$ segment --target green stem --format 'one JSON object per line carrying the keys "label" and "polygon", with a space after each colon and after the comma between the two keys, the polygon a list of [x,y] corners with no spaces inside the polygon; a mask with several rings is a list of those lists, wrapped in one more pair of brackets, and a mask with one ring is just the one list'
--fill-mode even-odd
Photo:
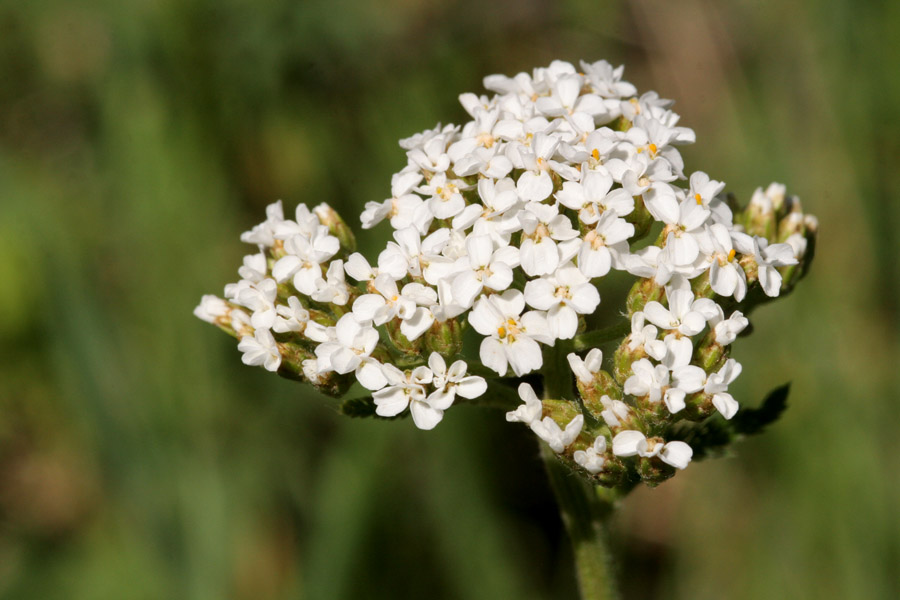
{"label": "green stem", "polygon": [[[607,543],[606,525],[617,497],[615,491],[589,484],[567,467],[546,444],[541,444],[541,451],[548,477],[558,503],[562,518],[572,543],[582,600],[610,600],[618,598]],[[551,399],[573,399],[572,376],[566,357],[571,345],[558,342],[555,346],[547,349],[544,358],[544,377],[545,397]]]}
{"label": "green stem", "polygon": [[573,340],[574,350],[579,351],[599,346],[604,343],[620,339],[629,334],[631,330],[631,324],[628,319],[617,324],[601,330],[587,332],[576,336]]}
{"label": "green stem", "polygon": [[613,600],[619,598],[615,582],[610,552],[608,547],[607,522],[614,509],[614,494],[612,490],[592,486],[570,471],[554,454],[546,444],[541,444],[541,450],[549,480],[561,512],[561,516],[571,540],[576,565],[577,577],[582,600]]}

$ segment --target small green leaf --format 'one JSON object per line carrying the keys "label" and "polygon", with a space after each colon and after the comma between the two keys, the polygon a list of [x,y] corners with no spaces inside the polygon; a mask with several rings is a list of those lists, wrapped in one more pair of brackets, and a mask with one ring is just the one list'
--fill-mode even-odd
{"label": "small green leaf", "polygon": [[724,449],[734,440],[734,433],[730,423],[726,421],[717,414],[699,423],[682,422],[678,424],[669,435],[667,439],[683,441],[691,446],[693,453],[693,460],[700,460],[721,454]]}
{"label": "small green leaf", "polygon": [[376,407],[371,396],[362,397],[345,400],[340,404],[339,410],[341,414],[355,418],[376,417],[375,411]]}
{"label": "small green leaf", "polygon": [[738,412],[732,420],[732,428],[737,433],[745,435],[752,435],[760,433],[764,428],[778,420],[787,407],[787,399],[790,389],[790,382],[772,390],[766,397],[758,408],[750,409],[744,409]]}
{"label": "small green leaf", "polygon": [[373,418],[383,420],[391,420],[404,418],[409,415],[409,411],[405,411],[399,415],[392,417],[384,417],[376,414],[376,406],[372,396],[361,397],[353,398],[342,401],[338,409],[341,414],[353,418]]}

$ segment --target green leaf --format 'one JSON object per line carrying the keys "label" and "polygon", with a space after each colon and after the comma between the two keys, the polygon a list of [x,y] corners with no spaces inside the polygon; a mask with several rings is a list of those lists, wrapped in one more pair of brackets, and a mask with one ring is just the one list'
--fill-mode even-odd
{"label": "green leaf", "polygon": [[371,396],[353,398],[342,401],[339,407],[339,412],[343,415],[355,418],[376,417],[375,411],[376,407]]}
{"label": "green leaf", "polygon": [[726,421],[716,414],[702,422],[696,423],[682,422],[675,426],[667,437],[668,440],[676,440],[683,441],[691,446],[693,453],[693,460],[700,460],[721,454],[724,449],[734,440],[735,435],[730,423]]}
{"label": "green leaf", "polygon": [[736,433],[744,435],[752,435],[760,433],[767,426],[778,420],[787,407],[787,399],[790,389],[790,382],[772,390],[766,397],[758,408],[740,410],[732,420],[732,428]]}
{"label": "green leaf", "polygon": [[353,418],[372,418],[386,420],[402,419],[409,415],[409,411],[405,411],[399,415],[392,417],[384,417],[376,414],[376,405],[372,396],[361,397],[353,398],[342,401],[338,409],[341,414]]}

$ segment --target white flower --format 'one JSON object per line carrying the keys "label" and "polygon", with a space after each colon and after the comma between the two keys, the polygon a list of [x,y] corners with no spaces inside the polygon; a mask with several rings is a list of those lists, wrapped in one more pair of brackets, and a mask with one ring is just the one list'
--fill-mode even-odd
{"label": "white flower", "polygon": [[240,238],[242,242],[268,247],[272,247],[275,242],[275,230],[278,225],[284,221],[282,205],[280,200],[266,207],[266,221],[256,226],[250,231],[242,233]]}
{"label": "white flower", "polygon": [[519,264],[519,250],[512,246],[506,246],[495,250],[490,235],[470,235],[466,241],[467,256],[460,258],[456,262],[457,273],[453,279],[452,290],[454,299],[464,307],[471,307],[477,296],[481,294],[485,287],[495,291],[502,291],[508,288],[513,279],[513,268]]}
{"label": "white flower", "polygon": [[565,215],[559,214],[557,206],[533,202],[526,205],[524,209],[519,213],[519,219],[522,223],[524,235],[520,248],[520,258],[523,271],[530,276],[546,275],[554,272],[560,264],[560,253],[557,247],[557,241],[563,241],[574,240],[577,245],[578,232],[573,228],[570,220]]}
{"label": "white flower", "polygon": [[429,368],[422,366],[407,373],[402,371],[389,363],[382,367],[388,386],[373,392],[373,397],[376,407],[376,412],[379,416],[390,417],[398,415],[408,408],[415,424],[420,430],[431,430],[443,419],[443,410],[432,406],[425,392],[425,386],[433,381],[433,374]]}
{"label": "white flower", "polygon": [[601,435],[594,440],[592,446],[583,451],[580,450],[573,453],[573,458],[576,463],[589,472],[593,474],[599,473],[603,468],[605,461],[605,455],[607,448],[607,441],[605,436]]}
{"label": "white flower", "polygon": [[487,382],[481,376],[466,376],[467,366],[465,362],[461,360],[455,361],[448,369],[444,360],[440,354],[433,352],[429,358],[428,364],[434,376],[432,383],[434,390],[428,397],[428,401],[433,408],[445,410],[454,402],[456,395],[469,399],[473,399],[479,397],[487,391]]}
{"label": "white flower", "polygon": [[542,355],[538,342],[550,344],[552,340],[544,313],[533,311],[520,315],[525,305],[524,296],[517,290],[508,290],[502,294],[495,294],[481,297],[469,315],[469,321],[477,332],[487,337],[481,342],[480,355],[482,363],[502,376],[507,373],[507,365],[511,366],[518,377],[542,367]]}
{"label": "white flower", "polygon": [[276,318],[275,301],[277,294],[277,283],[271,279],[266,279],[257,283],[242,288],[238,293],[236,301],[252,311],[251,323],[255,329],[268,329],[272,327]]}
{"label": "white flower", "polygon": [[628,245],[627,240],[635,234],[634,226],[616,215],[615,211],[605,211],[599,219],[595,228],[586,234],[578,253],[578,266],[588,278],[601,277],[607,274],[616,259],[621,255],[628,254]]}
{"label": "white flower", "polygon": [[551,168],[550,160],[555,153],[559,142],[556,138],[550,135],[540,133],[534,136],[532,148],[522,148],[509,147],[517,150],[516,155],[511,156],[514,166],[525,169],[517,181],[517,188],[519,195],[523,200],[539,202],[549,197],[553,190],[553,183],[549,172]]}
{"label": "white flower", "polygon": [[620,400],[615,400],[604,394],[600,400],[604,409],[600,414],[606,424],[613,430],[623,427],[623,423],[630,423],[632,414],[629,406]]}
{"label": "white flower", "polygon": [[646,353],[657,360],[661,360],[665,354],[666,350],[664,341],[657,339],[658,331],[656,327],[649,324],[645,324],[645,317],[643,311],[637,311],[632,315],[631,322],[631,333],[625,341],[629,350],[634,351],[643,348]]}
{"label": "white flower", "polygon": [[753,254],[758,267],[758,279],[766,295],[776,298],[779,294],[782,282],[782,275],[775,267],[779,267],[798,264],[792,246],[786,243],[769,244],[767,240],[758,236],[753,238]]}
{"label": "white flower", "polygon": [[632,212],[634,208],[634,199],[627,191],[621,188],[610,191],[614,181],[611,175],[602,167],[588,171],[583,176],[582,183],[572,181],[564,183],[562,190],[557,193],[556,197],[560,203],[571,209],[579,211],[579,220],[586,224],[592,224],[597,222],[601,215],[608,211],[620,217],[624,217]]}
{"label": "white flower", "polygon": [[288,299],[288,305],[279,305],[276,307],[277,317],[272,327],[275,332],[281,333],[294,332],[303,333],[306,327],[310,317],[309,313],[302,305],[296,296],[290,296]]}
{"label": "white flower", "polygon": [[692,291],[666,286],[666,292],[669,308],[665,308],[658,301],[651,301],[646,304],[643,311],[648,321],[661,328],[668,330],[676,330],[684,335],[691,336],[695,335],[704,329],[708,314],[710,318],[715,314],[714,303],[711,299],[702,298],[695,300]]}
{"label": "white flower", "polygon": [[454,217],[462,212],[466,204],[461,192],[467,187],[462,180],[448,180],[444,173],[439,173],[434,176],[427,185],[417,189],[420,193],[431,196],[427,203],[428,208],[433,216],[438,219],[446,219]]}
{"label": "white flower", "polygon": [[515,411],[506,412],[506,420],[509,422],[520,422],[530,426],[533,423],[541,419],[543,407],[542,402],[538,399],[531,385],[525,383],[521,383],[518,388],[518,393],[524,404],[519,406]]}
{"label": "white flower", "polygon": [[739,408],[739,404],[727,391],[728,386],[739,376],[742,370],[742,365],[733,359],[728,359],[722,367],[717,373],[710,374],[704,387],[704,392],[713,396],[712,401],[714,406],[722,415],[726,419],[730,419],[735,415]]}
{"label": "white flower", "polygon": [[572,444],[580,433],[583,426],[584,418],[582,414],[577,414],[563,429],[549,416],[545,417],[540,421],[535,420],[530,425],[533,432],[541,439],[547,443],[554,452],[559,453],[563,452],[565,448]]}
{"label": "white flower", "polygon": [[266,278],[267,270],[267,262],[266,255],[262,252],[258,252],[260,253],[248,255],[244,257],[242,266],[238,269],[238,273],[241,278],[247,280],[252,283],[257,283]]}
{"label": "white flower", "polygon": [[382,273],[374,279],[373,286],[378,293],[365,294],[358,297],[353,303],[353,313],[362,321],[371,321],[376,325],[381,325],[397,317],[404,319],[411,318],[416,307],[416,301],[401,294],[393,277],[387,273]]}
{"label": "white flower", "polygon": [[749,325],[749,321],[740,311],[736,311],[727,319],[724,318],[724,314],[721,308],[717,304],[718,310],[718,314],[708,322],[713,330],[716,343],[724,346],[733,343],[737,336]]}
{"label": "white flower", "polygon": [[193,314],[197,317],[211,324],[215,324],[217,320],[229,316],[230,308],[226,301],[214,295],[203,295],[200,304],[195,308]]}
{"label": "white flower", "polygon": [[595,374],[601,370],[602,366],[602,350],[595,348],[590,350],[583,360],[576,353],[569,353],[567,357],[570,367],[578,380],[587,385],[593,383]]}
{"label": "white flower", "polygon": [[657,439],[648,440],[644,434],[635,430],[626,430],[618,433],[613,439],[612,449],[615,456],[626,457],[632,456],[649,457],[657,456],[664,462],[678,469],[684,469],[690,462],[693,452],[689,445],[680,441],[674,441],[665,443]]}
{"label": "white flower", "polygon": [[661,401],[663,388],[669,385],[669,370],[663,365],[654,365],[645,357],[632,363],[633,375],[626,380],[623,389],[625,393],[637,397],[647,397],[652,404]]}
{"label": "white flower", "polygon": [[315,290],[309,295],[312,299],[318,302],[334,304],[340,306],[346,305],[349,299],[349,291],[345,281],[343,260],[335,260],[329,264],[324,278],[320,276],[315,283]]}
{"label": "white flower", "polygon": [[703,239],[704,252],[709,255],[710,265],[709,275],[711,288],[719,295],[727,297],[732,296],[739,302],[745,297],[747,288],[745,272],[735,259],[736,253],[733,243],[733,233],[724,225],[717,223],[707,227],[707,234]]}
{"label": "white flower", "polygon": [[552,337],[559,339],[571,339],[575,335],[578,325],[578,314],[592,314],[600,302],[600,295],[596,288],[574,264],[568,262],[557,269],[554,275],[529,281],[525,286],[524,295],[529,305],[540,310],[547,310],[547,321]]}
{"label": "white flower", "polygon": [[262,366],[267,370],[273,372],[277,371],[281,363],[281,356],[274,338],[268,329],[257,329],[253,336],[246,336],[242,337],[238,345],[238,349],[243,353],[242,358],[243,363],[250,366]]}
{"label": "white flower", "polygon": [[[393,236],[396,242],[388,242],[386,249],[379,254],[378,264],[380,273],[389,273],[396,281],[409,275],[420,276],[427,267],[431,259],[440,255],[450,238],[450,231],[445,228],[438,229],[423,239],[415,227],[409,227],[394,232]],[[432,285],[436,282],[429,281]]]}
{"label": "white flower", "polygon": [[710,210],[711,218],[716,222],[731,227],[733,215],[727,203],[716,197],[724,189],[725,183],[710,179],[706,173],[698,171],[692,174],[690,178],[690,188],[688,192],[688,198],[693,199],[696,203]]}
{"label": "white flower", "polygon": [[386,217],[390,217],[391,225],[394,229],[401,229],[412,225],[412,216],[415,211],[423,202],[422,198],[410,192],[422,181],[422,172],[409,170],[394,174],[391,181],[392,197],[380,203],[374,202],[367,202],[361,216],[362,228],[367,229],[372,228]]}
{"label": "white flower", "polygon": [[604,59],[593,63],[579,62],[588,82],[597,94],[605,98],[626,98],[636,95],[637,91],[632,84],[621,80],[624,70],[624,66],[614,67]]}
{"label": "white flower", "polygon": [[326,226],[318,226],[310,239],[302,235],[294,235],[285,240],[284,247],[287,255],[279,259],[273,266],[272,275],[277,282],[281,283],[293,278],[294,287],[303,294],[309,295],[315,292],[317,280],[322,277],[321,263],[328,261],[338,252],[340,244],[337,238],[329,234]]}
{"label": "white flower", "polygon": [[368,357],[374,349],[378,341],[378,332],[370,325],[360,322],[352,312],[341,317],[334,329],[335,338],[333,342],[326,342],[319,345],[316,349],[316,354],[321,366],[323,360],[336,372],[343,374],[353,371],[360,365],[363,357]]}
{"label": "white flower", "polygon": [[689,199],[680,201],[673,191],[673,187],[663,184],[651,188],[645,195],[647,208],[655,218],[667,224],[668,233],[665,243],[665,250],[670,261],[676,266],[682,266],[689,265],[695,261],[699,254],[700,248],[695,234],[700,233],[710,214],[709,210]]}

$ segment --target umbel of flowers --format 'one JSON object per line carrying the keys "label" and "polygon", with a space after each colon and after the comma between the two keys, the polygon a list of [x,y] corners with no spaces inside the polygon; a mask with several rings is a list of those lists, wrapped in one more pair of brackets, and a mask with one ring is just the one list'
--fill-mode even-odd
{"label": "umbel of flowers", "polygon": [[[367,203],[360,219],[365,230],[387,221],[393,238],[376,257],[357,254],[352,230],[329,205],[300,206],[287,219],[280,201],[268,206],[266,220],[240,236],[256,250],[243,259],[238,282],[225,286],[224,297],[204,296],[194,314],[238,338],[243,362],[307,383],[332,396],[356,396],[344,404],[345,413],[393,417],[409,413],[419,429],[433,429],[456,402],[501,404],[513,389],[519,394],[505,419],[527,425],[567,467],[595,484],[629,489],[640,480],[654,486],[737,434],[755,430],[746,418],[738,427],[740,404],[728,390],[743,369],[730,355],[732,343],[748,329],[748,314],[755,307],[791,291],[809,269],[818,224],[779,183],[757,189],[744,207],[724,191],[725,184],[700,171],[686,173],[678,146],[695,142],[694,131],[680,125],[671,103],[652,92],[640,94],[607,62],[573,64],[557,61],[530,74],[486,76],[484,84],[492,95],[462,94],[459,101],[472,119],[463,125],[438,126],[400,141],[408,161],[392,178],[389,199]],[[586,332],[586,321],[604,300],[604,279],[614,270],[636,277],[624,305],[610,312],[624,316]],[[753,412],[757,428],[773,418],[771,406]],[[349,388],[369,390],[366,398]]]}

